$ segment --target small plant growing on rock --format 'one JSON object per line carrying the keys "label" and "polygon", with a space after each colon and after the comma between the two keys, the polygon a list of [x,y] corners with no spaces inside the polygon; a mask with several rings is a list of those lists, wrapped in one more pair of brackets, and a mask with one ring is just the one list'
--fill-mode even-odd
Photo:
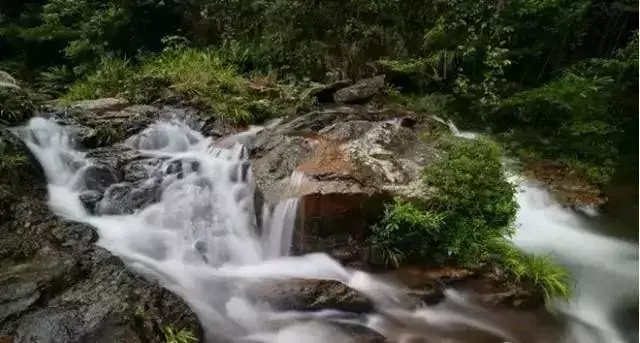
{"label": "small plant growing on rock", "polygon": [[486,243],[492,259],[501,266],[504,271],[514,277],[516,282],[523,281],[531,282],[534,287],[541,292],[547,303],[553,299],[568,300],[571,295],[571,276],[568,270],[562,266],[555,263],[551,256],[530,255],[523,252],[518,249],[510,242],[503,238],[488,241]]}
{"label": "small plant growing on rock", "polygon": [[170,326],[165,326],[163,330],[164,337],[166,343],[190,343],[197,342],[196,337],[189,331],[184,329],[180,330],[176,330],[176,329]]}

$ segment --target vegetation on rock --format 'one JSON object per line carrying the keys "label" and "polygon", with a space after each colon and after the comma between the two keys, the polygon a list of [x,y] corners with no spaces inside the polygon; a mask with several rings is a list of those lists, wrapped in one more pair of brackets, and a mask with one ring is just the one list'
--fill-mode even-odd
{"label": "vegetation on rock", "polygon": [[130,61],[111,58],[102,58],[95,70],[74,84],[62,99],[65,103],[80,100],[119,96],[125,97],[134,103],[151,103],[173,94],[183,97],[193,105],[213,111],[217,118],[227,120],[233,123],[244,124],[263,120],[273,116],[286,114],[285,110],[299,106],[296,88],[276,83],[272,76],[255,74],[245,78],[237,72],[235,67],[221,58],[219,53],[180,46],[171,46],[161,53],[147,55],[137,65]]}
{"label": "vegetation on rock", "polygon": [[163,330],[165,341],[167,343],[191,343],[198,342],[196,338],[190,331],[184,330],[178,330],[170,326],[165,326]]}
{"label": "vegetation on rock", "polygon": [[21,87],[15,79],[9,74],[0,69],[0,123],[7,125],[13,125],[21,122],[31,117],[41,106],[41,99],[32,91],[26,88]]}
{"label": "vegetation on rock", "polygon": [[509,240],[514,231],[513,226],[518,206],[514,198],[514,186],[506,180],[501,162],[502,153],[497,144],[486,139],[472,140],[448,137],[441,142],[442,156],[435,164],[424,168],[424,187],[431,189],[432,197],[425,203],[410,203],[399,199],[388,205],[380,221],[371,228],[370,241],[382,253],[386,263],[398,266],[403,262],[436,265],[444,264],[473,267],[481,264],[490,263],[505,271],[518,282],[524,279],[532,283],[548,299],[557,297],[567,299],[570,293],[570,277],[565,269],[557,265],[548,257],[527,255],[517,250]]}

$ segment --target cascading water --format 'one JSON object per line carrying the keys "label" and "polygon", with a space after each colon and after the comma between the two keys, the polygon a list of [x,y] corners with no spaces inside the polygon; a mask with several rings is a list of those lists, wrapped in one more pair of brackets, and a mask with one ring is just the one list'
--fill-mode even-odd
{"label": "cascading water", "polygon": [[227,144],[229,149],[213,147],[212,140],[178,122],[158,122],[137,135],[128,139],[126,143],[154,161],[160,159],[161,163],[147,165],[149,177],[140,183],[139,188],[145,189],[156,184],[158,201],[132,214],[109,215],[122,199],[108,189],[96,206],[95,214],[91,214],[80,200],[83,192],[87,191],[85,176],[99,162],[88,159],[85,154],[74,149],[70,128],[58,125],[54,120],[35,118],[26,126],[14,130],[40,162],[48,178],[49,204],[56,214],[71,220],[86,223],[98,229],[100,239],[99,244],[121,258],[130,268],[160,283],[185,299],[199,316],[206,328],[218,337],[239,337],[247,332],[245,323],[236,323],[229,314],[242,309],[242,291],[228,280],[217,279],[210,271],[223,266],[257,264],[269,258],[287,255],[289,242],[283,242],[282,237],[290,237],[297,204],[296,199],[287,199],[276,205],[273,211],[265,210],[264,221],[267,227],[264,237],[259,237],[254,209],[253,183],[247,150],[241,144]]}
{"label": "cascading water", "polygon": [[[389,341],[404,342],[416,337],[432,342],[544,342],[558,341],[537,333],[523,332],[504,324],[516,316],[499,316],[472,304],[459,294],[448,291],[446,300],[437,306],[411,306],[404,289],[399,285],[381,281],[366,273],[345,268],[325,254],[317,253],[293,257],[288,255],[297,205],[296,199],[287,199],[276,205],[273,211],[266,209],[259,225],[255,216],[253,180],[247,151],[239,142],[258,132],[260,128],[215,142],[179,122],[169,121],[155,123],[139,134],[126,140],[126,144],[155,163],[144,164],[148,176],[134,186],[143,194],[153,199],[138,209],[115,210],[125,202],[111,186],[92,210],[80,199],[89,189],[86,174],[99,163],[74,148],[70,127],[59,125],[52,119],[33,118],[28,125],[14,129],[43,167],[48,180],[49,204],[55,213],[70,220],[86,223],[96,228],[100,237],[98,244],[122,259],[129,268],[159,283],[185,300],[201,320],[207,341],[307,342],[354,342],[353,338],[340,332],[336,325],[357,325],[367,327],[385,336]],[[328,310],[308,313],[276,312],[267,305],[253,302],[246,290],[253,282],[264,279],[286,279],[291,278],[335,280],[363,293],[375,304],[376,313],[357,315]],[[480,332],[485,340],[469,338],[469,331]],[[527,214],[527,203],[520,197],[523,216]],[[526,236],[520,235],[518,240],[525,246]]]}
{"label": "cascading water", "polygon": [[[601,343],[621,343],[629,341],[615,322],[614,316],[619,307],[632,302],[637,305],[638,293],[638,245],[618,239],[598,234],[602,229],[595,221],[590,220],[563,206],[556,200],[539,184],[534,181],[514,174],[507,167],[508,180],[518,188],[516,199],[519,206],[517,221],[518,229],[513,240],[518,247],[529,253],[542,254],[550,254],[556,261],[569,269],[574,282],[573,297],[569,302],[555,302],[555,307],[570,318],[567,324],[565,342]],[[447,122],[454,136],[475,140],[477,133],[460,131],[453,123]],[[583,211],[592,219],[598,215],[594,209],[589,208]],[[637,338],[637,331],[626,335],[633,337]]]}
{"label": "cascading water", "polygon": [[568,322],[567,335],[575,338],[577,342],[594,343],[619,343],[628,342],[615,322],[614,315],[619,306],[638,299],[638,245],[598,234],[593,222],[562,206],[556,201],[540,186],[529,180],[518,180],[521,190],[517,196],[520,207],[518,218],[520,226],[514,240],[517,245],[526,251],[539,254],[551,254],[560,263],[566,266],[571,273],[574,281],[574,296],[569,303],[559,302],[555,304],[558,309],[573,319]]}

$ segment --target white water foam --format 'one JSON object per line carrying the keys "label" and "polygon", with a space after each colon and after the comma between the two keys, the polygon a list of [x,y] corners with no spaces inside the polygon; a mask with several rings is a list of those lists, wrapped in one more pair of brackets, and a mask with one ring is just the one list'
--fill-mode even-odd
{"label": "white water foam", "polygon": [[[125,142],[143,154],[162,159],[148,179],[137,186],[160,183],[160,195],[157,201],[130,214],[119,215],[91,214],[80,200],[80,196],[87,188],[83,179],[87,170],[99,162],[91,160],[74,148],[68,127],[59,126],[52,120],[33,118],[28,125],[13,130],[24,141],[43,167],[49,183],[49,204],[55,213],[71,220],[85,223],[97,228],[100,237],[99,244],[121,258],[129,268],[159,283],[184,299],[198,316],[208,341],[239,340],[291,343],[306,342],[326,342],[345,343],[355,341],[352,337],[342,333],[334,324],[348,324],[368,327],[386,337],[388,341],[404,342],[416,337],[425,338],[430,342],[480,342],[469,338],[469,330],[475,330],[502,341],[519,342],[541,342],[534,334],[513,332],[504,328],[505,319],[473,305],[454,292],[448,292],[446,301],[436,306],[413,308],[407,304],[406,292],[400,285],[382,281],[367,273],[345,268],[325,254],[318,253],[294,257],[288,255],[298,200],[286,199],[275,206],[274,211],[265,210],[261,231],[257,226],[253,201],[254,187],[247,149],[237,143],[260,131],[258,127],[237,137],[228,137],[216,142],[178,122],[169,121],[156,123]],[[377,311],[360,317],[335,311],[280,313],[263,304],[254,303],[244,290],[253,282],[266,279],[287,279],[291,278],[335,280],[363,293],[374,303]],[[100,213],[100,204],[114,200],[105,196],[96,207]],[[178,173],[168,172],[178,162],[181,167]]]}

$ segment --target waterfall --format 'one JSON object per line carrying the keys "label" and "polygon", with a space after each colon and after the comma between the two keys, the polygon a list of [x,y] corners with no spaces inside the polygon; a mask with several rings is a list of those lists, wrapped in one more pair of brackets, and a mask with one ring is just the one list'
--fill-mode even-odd
{"label": "waterfall", "polygon": [[[336,326],[347,324],[367,327],[386,337],[389,341],[404,342],[417,337],[439,342],[468,342],[470,329],[504,342],[540,342],[530,334],[511,332],[504,324],[511,319],[474,305],[457,292],[447,291],[445,301],[435,306],[410,306],[406,288],[361,271],[346,268],[323,252],[299,256],[288,256],[298,204],[297,199],[285,199],[272,210],[267,205],[261,211],[263,215],[259,228],[254,201],[254,182],[247,149],[241,143],[247,140],[248,132],[216,142],[178,121],[161,121],[153,124],[124,143],[140,157],[145,177],[134,182],[114,184],[102,191],[100,200],[91,208],[83,200],[83,195],[95,189],[90,181],[91,174],[103,167],[101,162],[76,149],[69,126],[59,126],[53,119],[34,118],[26,125],[12,130],[23,140],[44,169],[48,180],[48,204],[58,216],[95,227],[99,234],[98,244],[120,258],[131,270],[159,283],[185,300],[200,320],[208,341],[249,339],[260,342],[352,342],[354,338],[340,333]],[[279,312],[264,304],[253,302],[246,288],[262,280],[286,280],[292,278],[334,280],[360,292],[374,303],[376,312],[359,315],[327,310],[314,312]],[[150,198],[136,206],[117,190],[123,190]],[[605,260],[619,255],[623,251],[608,251],[603,260],[591,259],[594,265],[602,266]],[[554,218],[541,219],[546,214],[537,214],[537,223],[554,222]],[[557,235],[545,238],[560,244]],[[516,239],[525,247],[526,235]],[[528,203],[520,200],[526,214]],[[295,183],[298,177],[292,174],[291,180]],[[251,133],[259,132],[260,128],[252,128]],[[612,242],[610,248],[619,246]]]}

